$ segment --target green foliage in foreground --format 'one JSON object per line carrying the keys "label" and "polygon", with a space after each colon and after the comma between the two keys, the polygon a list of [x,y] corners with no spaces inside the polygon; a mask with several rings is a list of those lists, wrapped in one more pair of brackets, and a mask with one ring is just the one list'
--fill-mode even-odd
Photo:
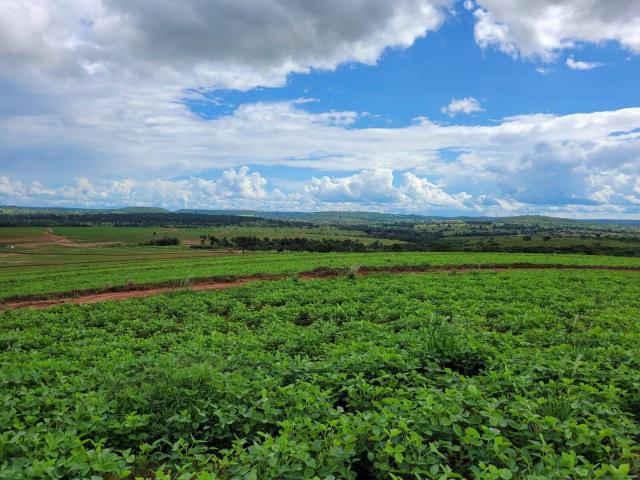
{"label": "green foliage in foreground", "polygon": [[151,477],[167,479],[369,479],[625,479],[640,474],[638,443],[640,403],[640,274],[624,272],[556,271],[512,271],[365,277],[303,282],[295,280],[257,284],[226,292],[180,293],[127,302],[4,312],[0,317],[0,478],[118,478]]}

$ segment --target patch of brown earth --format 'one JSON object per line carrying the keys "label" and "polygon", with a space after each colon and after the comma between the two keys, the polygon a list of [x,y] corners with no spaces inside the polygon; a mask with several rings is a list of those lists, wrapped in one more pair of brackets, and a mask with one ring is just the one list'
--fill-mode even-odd
{"label": "patch of brown earth", "polygon": [[10,245],[19,248],[36,248],[44,246],[84,247],[95,247],[121,245],[121,242],[94,242],[78,243],[74,242],[68,238],[54,233],[52,229],[48,229],[40,236],[15,237],[2,242],[3,244]]}

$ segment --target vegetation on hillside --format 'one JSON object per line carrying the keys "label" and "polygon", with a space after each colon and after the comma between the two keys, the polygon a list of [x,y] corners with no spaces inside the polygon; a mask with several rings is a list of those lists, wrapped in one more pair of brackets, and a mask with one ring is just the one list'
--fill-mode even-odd
{"label": "vegetation on hillside", "polygon": [[[503,218],[459,218],[451,219],[413,215],[400,215],[359,212],[324,212],[306,213],[284,212],[262,212],[262,217],[251,211],[196,211],[166,212],[140,208],[99,211],[6,209],[0,215],[0,226],[11,227],[43,226],[64,228],[98,226],[130,227],[199,228],[250,227],[277,230],[263,235],[253,233],[261,241],[239,240],[250,245],[243,250],[283,250],[279,244],[267,245],[263,238],[308,238],[309,244],[295,247],[290,250],[321,251],[373,251],[378,250],[409,251],[478,251],[545,253],[574,253],[629,256],[640,256],[640,225],[600,221],[590,222],[535,216]],[[312,230],[331,229],[337,237],[341,232],[352,237],[340,239],[369,244],[366,248],[359,245],[333,244],[315,244]],[[238,233],[227,238],[249,236],[252,234]],[[276,231],[286,229],[291,233],[280,234]],[[206,231],[205,235],[221,236]],[[167,235],[183,239],[183,235]],[[374,240],[382,244],[373,245]]]}
{"label": "vegetation on hillside", "polygon": [[[85,227],[100,225],[124,227],[142,227],[151,226],[174,227],[200,227],[234,225],[256,225],[277,227],[282,226],[290,226],[293,222],[286,221],[229,215],[214,215],[189,213],[121,211],[123,212],[79,212],[8,213],[0,214],[0,227],[27,227],[31,226],[60,227],[80,226]],[[306,223],[296,223],[296,225],[302,226]]]}

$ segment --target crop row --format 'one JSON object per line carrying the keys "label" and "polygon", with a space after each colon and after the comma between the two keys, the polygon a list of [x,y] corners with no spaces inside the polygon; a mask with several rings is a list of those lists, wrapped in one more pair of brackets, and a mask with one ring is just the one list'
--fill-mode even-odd
{"label": "crop row", "polygon": [[50,294],[88,289],[97,289],[128,284],[150,284],[174,281],[187,285],[190,280],[202,278],[223,278],[261,274],[293,274],[320,268],[348,268],[356,266],[380,267],[389,266],[399,266],[500,264],[505,265],[517,263],[577,265],[640,266],[640,258],[579,255],[548,255],[532,254],[407,252],[385,253],[328,253],[324,254],[298,253],[278,254],[274,253],[198,256],[191,258],[163,258],[163,253],[159,251],[158,258],[114,259],[112,264],[107,261],[79,263],[83,261],[83,255],[65,258],[65,263],[49,265],[23,266],[19,264],[5,268],[0,273],[0,300],[12,297]]}
{"label": "crop row", "polygon": [[556,271],[509,271],[456,274],[382,275],[353,279],[263,282],[224,292],[195,293],[183,292],[140,300],[84,306],[62,306],[46,311],[25,310],[0,313],[0,426],[0,478],[46,478],[131,477],[223,479],[364,478],[442,479],[451,478],[505,479],[630,478],[640,473],[638,450],[640,398],[640,274],[629,272]]}

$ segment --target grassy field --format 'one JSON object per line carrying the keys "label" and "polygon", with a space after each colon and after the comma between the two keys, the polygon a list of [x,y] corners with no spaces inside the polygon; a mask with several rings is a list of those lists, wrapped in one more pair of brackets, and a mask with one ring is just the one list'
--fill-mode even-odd
{"label": "grassy field", "polygon": [[[640,474],[638,411],[640,406],[640,274],[635,272],[525,270],[521,271],[380,275],[354,279],[262,282],[223,292],[182,292],[131,301],[80,306],[66,305],[43,311],[26,309],[0,313],[0,426],[0,478],[299,479],[612,479],[631,479]],[[473,256],[464,255],[416,256],[393,260],[410,262],[533,261],[529,256]],[[282,268],[301,268],[308,257],[292,255]],[[612,259],[561,257],[570,262],[606,262]],[[266,256],[240,257],[264,269]],[[340,262],[360,261],[363,257],[346,256]],[[385,256],[369,256],[370,261],[387,262]],[[325,265],[337,257],[319,255]]]}
{"label": "grassy field", "polygon": [[276,274],[293,274],[321,268],[348,268],[360,266],[383,267],[399,266],[500,264],[505,265],[516,263],[583,265],[640,266],[640,258],[573,255],[511,254],[491,253],[417,253],[413,252],[391,253],[248,253],[225,254],[171,247],[80,249],[59,247],[39,255],[6,254],[0,258],[3,267],[0,273],[0,299],[15,298],[120,286],[127,283],[150,284],[172,281],[181,282],[198,279],[243,276],[263,273]]}
{"label": "grassy field", "polygon": [[567,249],[580,246],[597,247],[604,247],[613,249],[630,248],[636,248],[640,247],[640,240],[631,238],[627,239],[607,238],[554,237],[545,240],[543,236],[532,235],[527,241],[523,235],[515,235],[511,236],[479,237],[453,237],[444,239],[443,243],[449,244],[453,247],[476,247],[490,244],[494,246],[511,248],[514,247],[543,247],[561,249]]}
{"label": "grassy field", "polygon": [[26,238],[38,238],[44,241],[46,238],[43,234],[48,230],[43,227],[0,227],[0,245],[4,245],[16,242]]}
{"label": "grassy field", "polygon": [[[136,246],[148,241],[166,236],[178,238],[186,244],[199,244],[201,235],[212,235],[219,238],[226,237],[230,239],[237,236],[251,236],[275,238],[294,237],[303,237],[320,240],[325,239],[348,239],[357,240],[367,244],[377,240],[367,236],[362,232],[351,230],[345,230],[329,227],[281,227],[277,228],[265,227],[253,227],[195,228],[133,227],[94,226],[90,227],[0,227],[0,249],[12,246],[20,247],[20,243],[39,243],[43,244],[52,243],[52,238],[47,236],[47,231],[82,246],[84,244],[118,244]],[[400,243],[395,241],[380,239],[381,244]]]}

